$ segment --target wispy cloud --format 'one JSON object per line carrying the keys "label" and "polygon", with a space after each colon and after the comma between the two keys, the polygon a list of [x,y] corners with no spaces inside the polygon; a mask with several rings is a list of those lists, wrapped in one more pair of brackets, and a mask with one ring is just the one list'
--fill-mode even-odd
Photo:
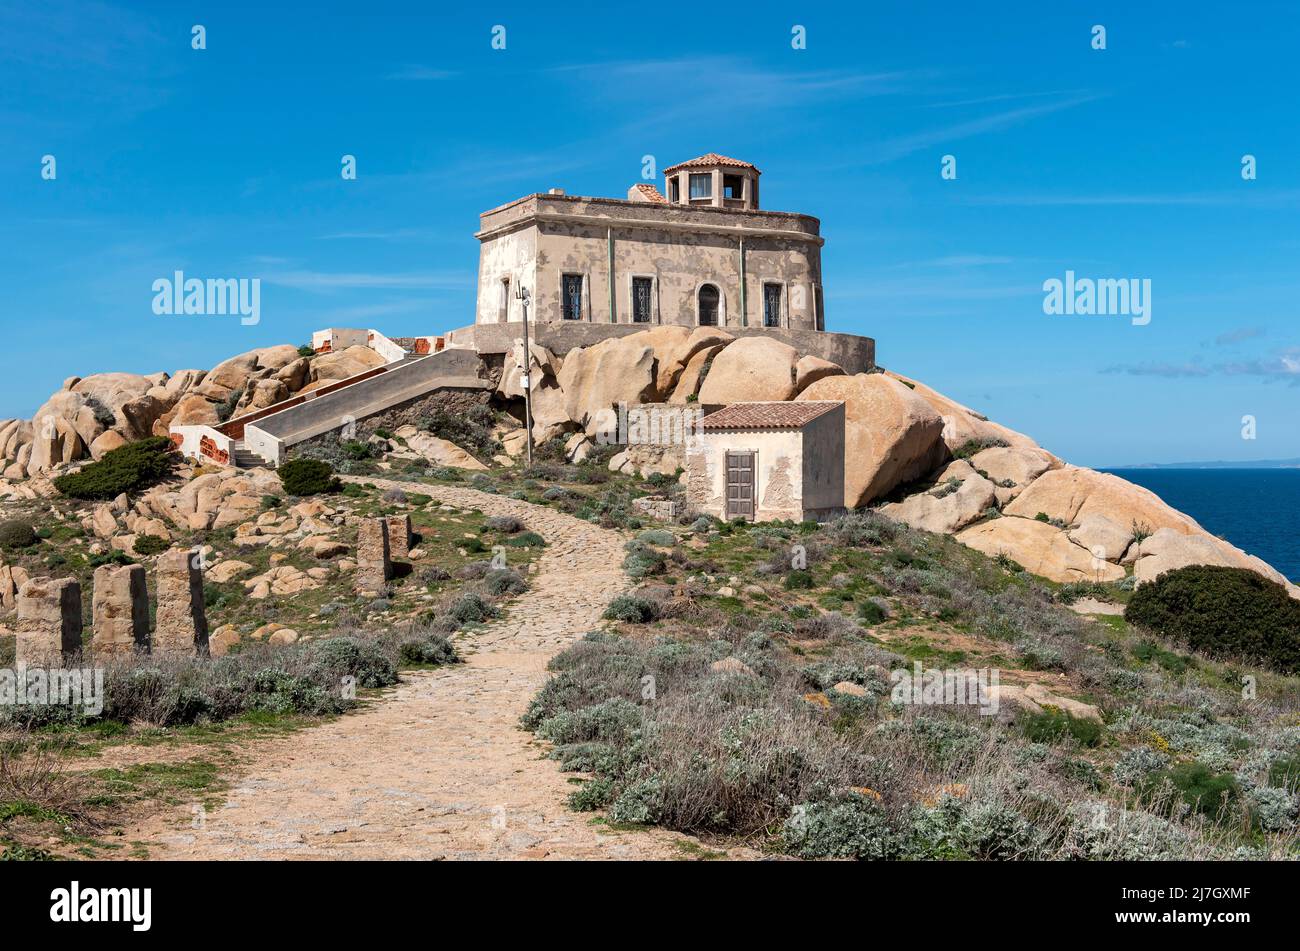
{"label": "wispy cloud", "polygon": [[1266,332],[1263,327],[1242,327],[1219,335],[1215,338],[1214,343],[1219,346],[1228,346],[1248,340],[1264,336]]}
{"label": "wispy cloud", "polygon": [[1184,363],[1151,362],[1128,365],[1116,365],[1105,368],[1101,372],[1109,374],[1121,373],[1136,376],[1150,376],[1170,378],[1202,378],[1214,376],[1245,377],[1287,381],[1294,386],[1300,386],[1300,347],[1288,347],[1261,358],[1239,361],[1225,361],[1214,363],[1205,363],[1195,359]]}
{"label": "wispy cloud", "polygon": [[907,156],[922,150],[993,132],[1000,131],[1031,120],[1100,99],[1101,95],[1089,95],[1074,96],[1054,102],[1002,111],[961,122],[885,140],[874,147],[865,164],[884,164]]}

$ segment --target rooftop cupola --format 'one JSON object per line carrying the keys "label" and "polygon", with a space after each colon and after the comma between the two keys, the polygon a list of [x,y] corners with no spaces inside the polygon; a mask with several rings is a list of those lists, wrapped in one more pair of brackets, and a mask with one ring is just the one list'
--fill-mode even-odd
{"label": "rooftop cupola", "polygon": [[759,209],[758,179],[761,173],[753,164],[714,153],[710,153],[664,169],[667,203],[751,211]]}

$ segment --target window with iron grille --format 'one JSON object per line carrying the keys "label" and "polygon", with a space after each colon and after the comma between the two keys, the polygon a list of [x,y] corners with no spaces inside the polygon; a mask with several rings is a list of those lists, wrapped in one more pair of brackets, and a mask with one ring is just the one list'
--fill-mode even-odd
{"label": "window with iron grille", "polygon": [[563,320],[582,320],[582,304],[583,274],[563,274],[562,279],[561,302],[562,311],[561,315]]}
{"label": "window with iron grille", "polygon": [[632,316],[633,322],[642,323],[648,323],[651,319],[653,282],[651,278],[645,277],[632,277]]}
{"label": "window with iron grille", "polygon": [[765,327],[781,327],[781,304],[782,288],[781,284],[765,283],[763,287],[763,314]]}

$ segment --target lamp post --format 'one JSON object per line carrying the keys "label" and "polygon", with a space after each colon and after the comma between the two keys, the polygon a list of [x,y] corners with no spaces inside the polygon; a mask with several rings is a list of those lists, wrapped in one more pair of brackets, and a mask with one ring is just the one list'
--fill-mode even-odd
{"label": "lamp post", "polygon": [[528,309],[532,294],[520,283],[516,283],[515,298],[521,302],[523,318],[523,351],[524,363],[521,381],[525,399],[526,449],[527,466],[531,469],[533,465],[533,449],[531,399],[531,354],[528,327]]}

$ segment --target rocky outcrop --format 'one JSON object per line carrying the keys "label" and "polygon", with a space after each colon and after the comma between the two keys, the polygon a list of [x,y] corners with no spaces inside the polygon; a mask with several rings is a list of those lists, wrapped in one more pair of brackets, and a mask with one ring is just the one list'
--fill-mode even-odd
{"label": "rocky outcrop", "polygon": [[954,535],[958,541],[991,557],[1006,556],[1030,572],[1056,582],[1115,581],[1125,576],[1123,567],[1096,557],[1088,550],[1072,542],[1062,529],[1042,521],[1008,516],[989,520],[967,528]]}
{"label": "rocky outcrop", "polygon": [[934,485],[925,491],[914,494],[899,502],[881,506],[882,514],[922,530],[938,533],[951,534],[974,521],[995,504],[995,488],[993,483],[981,476],[964,460],[956,460],[940,471]]}
{"label": "rocky outcrop", "polygon": [[797,396],[798,400],[842,400],[846,403],[845,462],[845,504],[850,507],[863,506],[889,493],[899,486],[920,479],[934,470],[947,454],[942,438],[943,423],[931,406],[901,383],[881,373],[826,377],[812,384]]}
{"label": "rocky outcrop", "polygon": [[1098,514],[1121,526],[1139,527],[1149,532],[1162,528],[1170,528],[1182,534],[1202,534],[1203,530],[1192,518],[1172,508],[1152,492],[1111,474],[1072,466],[1046,471],[1036,479],[1005,508],[1006,514],[1034,518],[1040,513],[1068,525],[1076,524],[1088,514]]}

